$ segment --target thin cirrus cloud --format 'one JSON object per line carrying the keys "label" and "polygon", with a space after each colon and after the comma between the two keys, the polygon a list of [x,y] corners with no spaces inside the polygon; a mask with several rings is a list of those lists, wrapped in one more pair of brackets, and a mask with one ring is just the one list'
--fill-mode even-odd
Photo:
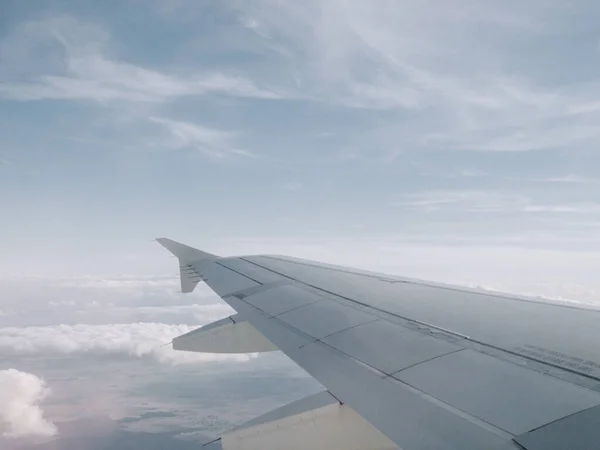
{"label": "thin cirrus cloud", "polygon": [[[545,73],[529,68],[531,57],[514,47],[516,38],[534,48],[546,48],[556,26],[566,35],[573,31],[561,21],[566,13],[556,1],[543,8],[512,2],[511,8],[486,2],[473,7],[441,6],[432,12],[427,5],[410,2],[377,1],[361,4],[310,1],[297,3],[263,0],[251,3],[234,1],[219,11],[232,21],[237,36],[244,38],[256,58],[250,62],[243,51],[233,73],[206,62],[185,70],[175,66],[159,70],[142,67],[112,56],[112,37],[106,29],[68,16],[25,23],[4,40],[0,52],[9,65],[22,68],[19,77],[5,77],[0,86],[0,98],[19,100],[57,99],[108,104],[119,102],[154,104],[186,97],[200,97],[211,94],[258,99],[307,101],[318,109],[334,106],[370,114],[375,110],[382,115],[376,124],[360,130],[347,152],[379,153],[387,155],[433,149],[494,152],[521,152],[594,145],[600,142],[598,97],[600,85],[592,81],[570,82],[548,81]],[[193,121],[180,123],[157,112],[180,142],[193,142],[204,154],[219,158],[226,154],[252,154],[248,149],[226,149],[206,139],[204,128],[181,130]],[[199,14],[198,20],[205,19],[205,10],[184,1],[186,15]],[[218,45],[233,55],[240,48],[226,40]],[[33,61],[43,44],[54,49]],[[554,64],[539,53],[539,66]],[[176,48],[194,43],[190,42],[170,43]],[[473,36],[481,36],[481,43],[474,43]],[[34,55],[24,59],[22,53]]]}
{"label": "thin cirrus cloud", "polygon": [[75,100],[89,100],[103,103],[117,100],[137,102],[158,102],[178,97],[201,95],[213,93],[242,97],[267,98],[277,98],[277,94],[257,88],[248,80],[217,73],[191,77],[176,77],[124,63],[120,63],[108,60],[100,56],[90,56],[75,60],[69,60],[65,76],[43,75],[27,83],[19,82],[0,83],[0,96],[8,99],[28,101],[50,99]]}
{"label": "thin cirrus cloud", "polygon": [[527,197],[502,193],[479,191],[427,191],[418,193],[408,194],[404,195],[401,200],[394,202],[394,206],[409,208],[420,209],[427,211],[433,211],[445,209],[464,209],[480,211],[497,211],[512,207],[524,205],[528,204],[529,200]]}
{"label": "thin cirrus cloud", "polygon": [[165,118],[154,117],[150,117],[150,121],[161,125],[168,132],[170,138],[167,143],[168,147],[189,149],[198,151],[210,157],[220,159],[233,156],[237,156],[254,157],[254,154],[236,146],[235,141],[236,137],[235,133],[218,130],[183,121],[178,121]]}
{"label": "thin cirrus cloud", "polygon": [[48,437],[56,435],[58,431],[55,425],[44,416],[44,412],[40,405],[48,396],[50,392],[44,380],[33,374],[13,369],[0,370],[0,437],[11,439],[37,437]]}
{"label": "thin cirrus cloud", "polygon": [[[327,102],[365,110],[376,109],[386,110],[391,114],[370,132],[367,144],[375,139],[384,146],[404,145],[405,151],[441,148],[472,151],[505,152],[520,152],[598,143],[600,132],[596,126],[600,111],[596,99],[600,93],[600,85],[594,81],[556,81],[531,64],[534,60],[540,67],[555,64],[541,51],[522,52],[523,43],[534,49],[546,49],[558,29],[566,36],[579,31],[563,21],[570,8],[554,1],[544,6],[511,2],[511,7],[490,2],[440,5],[433,11],[427,3],[377,1],[365,3],[327,2],[310,1],[298,3],[275,2],[266,0],[251,4],[239,2],[237,6],[247,28],[255,33],[267,53],[288,54],[280,60],[293,67],[294,76],[305,95]],[[287,52],[271,52],[275,42]],[[564,65],[556,70],[570,71]]]}
{"label": "thin cirrus cloud", "polygon": [[[142,102],[159,102],[183,96],[200,96],[213,93],[240,97],[261,98],[279,98],[282,94],[258,87],[248,79],[216,71],[209,71],[198,74],[171,74],[149,69],[109,57],[111,42],[110,35],[99,26],[66,17],[25,23],[4,40],[0,47],[0,54],[6,61],[19,68],[16,76],[9,71],[0,78],[0,98],[25,101],[53,99],[58,100],[86,100],[104,103],[115,101]],[[33,63],[32,59],[39,53],[39,61]]]}
{"label": "thin cirrus cloud", "polygon": [[561,214],[565,213],[589,215],[600,213],[600,204],[596,202],[559,203],[546,201],[536,200],[528,196],[506,192],[481,191],[473,190],[463,191],[428,191],[403,195],[401,199],[393,202],[394,206],[430,212],[439,211],[485,212],[508,213],[548,213]]}
{"label": "thin cirrus cloud", "polygon": [[541,183],[554,183],[565,184],[569,185],[574,184],[576,185],[581,184],[587,185],[588,184],[595,184],[600,183],[600,178],[583,175],[579,174],[570,173],[562,176],[535,177],[525,178],[520,178],[510,177],[507,179],[517,181],[525,181]]}
{"label": "thin cirrus cloud", "polygon": [[[121,138],[132,148],[166,148],[180,151],[148,155],[148,168],[160,161],[165,175],[160,191],[172,199],[174,186],[169,177],[186,183],[171,164],[192,151],[218,161],[234,157],[252,165],[251,156],[274,155],[266,164],[255,164],[257,188],[275,176],[277,185],[291,192],[298,190],[284,173],[293,168],[290,180],[306,180],[321,176],[344,189],[324,188],[322,196],[343,210],[342,197],[372,185],[372,211],[360,211],[367,219],[387,213],[390,192],[420,192],[432,186],[438,189],[482,191],[497,190],[493,195],[464,198],[400,198],[396,203],[418,208],[472,209],[512,211],[528,218],[549,214],[589,218],[596,209],[582,179],[598,171],[593,149],[600,141],[598,98],[600,91],[584,40],[585,25],[558,0],[536,5],[511,0],[507,3],[462,1],[433,8],[420,2],[387,0],[362,3],[309,0],[304,2],[236,1],[205,7],[183,0],[168,14],[150,10],[140,17],[139,40],[124,32],[121,21],[102,20],[95,23],[75,15],[15,24],[1,49],[11,63],[0,70],[12,69],[3,86],[23,88],[18,98],[35,97],[27,89],[51,89],[72,102],[47,102],[38,112],[36,101],[20,107],[32,109],[31,118],[50,112],[53,119],[61,116],[58,108],[77,102],[75,120],[60,121],[52,133],[64,132],[81,118],[83,126],[71,135],[81,133],[93,141],[100,133],[112,158]],[[523,190],[515,190],[511,178],[548,180],[557,185],[562,171],[570,176],[549,194],[536,196],[541,188],[533,183],[521,183]],[[284,202],[309,222],[314,221],[305,203]],[[316,174],[324,154],[344,165]],[[92,121],[85,113],[96,106],[78,101],[84,98],[120,108],[94,110]],[[116,204],[103,189],[89,208]],[[391,217],[373,226],[365,225],[365,233],[387,222],[394,227],[411,225]],[[362,155],[381,162],[383,154],[387,163],[379,178],[380,168],[363,163]],[[346,222],[337,211],[328,221],[332,229],[342,229]],[[259,223],[248,222],[249,232],[280,233]],[[236,175],[230,164],[217,165],[220,179]],[[119,114],[135,110],[132,121],[116,124]],[[350,183],[347,173],[360,172],[364,183]],[[45,38],[52,51],[37,55]],[[448,181],[448,167],[463,175]],[[139,45],[161,38],[161,47]],[[220,98],[221,94],[247,98],[243,101]],[[144,216],[139,229],[155,224]],[[105,166],[107,179],[114,175],[114,166]],[[569,58],[569,64],[559,64],[557,54]],[[209,201],[219,205],[222,201],[217,193]],[[282,160],[283,172],[273,163]],[[329,139],[315,139],[329,133]]]}

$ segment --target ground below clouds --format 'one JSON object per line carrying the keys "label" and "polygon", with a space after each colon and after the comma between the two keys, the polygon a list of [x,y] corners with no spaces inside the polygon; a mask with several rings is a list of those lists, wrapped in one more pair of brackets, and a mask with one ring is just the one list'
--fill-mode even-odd
{"label": "ground below clouds", "polygon": [[[194,448],[217,437],[223,432],[254,417],[319,390],[320,386],[281,354],[273,353],[248,361],[217,361],[174,366],[149,359],[116,358],[111,355],[58,355],[52,358],[36,355],[28,355],[18,358],[11,356],[10,363],[45,380],[50,392],[40,405],[45,417],[57,427],[58,434],[50,439],[33,436],[16,439],[0,438],[0,448],[8,450],[43,450],[164,449],[183,450]],[[8,358],[0,356],[0,368],[8,364]]]}

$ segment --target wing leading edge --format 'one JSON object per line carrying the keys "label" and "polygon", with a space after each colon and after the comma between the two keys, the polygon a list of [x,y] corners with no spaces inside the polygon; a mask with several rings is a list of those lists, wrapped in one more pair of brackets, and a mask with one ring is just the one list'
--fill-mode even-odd
{"label": "wing leading edge", "polygon": [[[445,449],[563,449],[553,436],[560,434],[572,450],[592,449],[600,439],[600,429],[583,426],[594,418],[600,420],[600,381],[595,365],[600,369],[600,350],[589,344],[599,332],[598,313],[511,295],[485,293],[458,287],[407,279],[284,257],[260,256],[222,258],[162,238],[161,243],[176,255],[198,282],[203,280],[259,333],[325,386],[329,392],[399,447],[406,450]],[[584,336],[573,337],[573,330],[584,329]],[[571,328],[570,334],[563,332],[561,327]]]}

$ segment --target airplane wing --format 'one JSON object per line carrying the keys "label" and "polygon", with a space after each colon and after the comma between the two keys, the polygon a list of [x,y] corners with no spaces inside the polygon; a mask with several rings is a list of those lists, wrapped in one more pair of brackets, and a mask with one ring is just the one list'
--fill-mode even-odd
{"label": "airplane wing", "polygon": [[157,240],[179,258],[183,290],[189,292],[202,280],[239,314],[174,339],[173,347],[189,351],[239,352],[280,350],[323,385],[326,391],[278,409],[224,434],[216,448],[233,449],[286,448],[444,450],[520,449],[531,450],[588,450],[600,448],[600,315],[597,309],[369,272],[282,256],[217,257],[161,237]]}

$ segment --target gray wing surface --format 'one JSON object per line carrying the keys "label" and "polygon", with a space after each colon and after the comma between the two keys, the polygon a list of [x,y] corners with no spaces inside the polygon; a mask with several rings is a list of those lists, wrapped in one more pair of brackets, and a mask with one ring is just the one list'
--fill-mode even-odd
{"label": "gray wing surface", "polygon": [[183,266],[196,281],[202,280],[272,343],[323,385],[333,396],[349,406],[399,447],[406,450],[474,449],[578,450],[600,448],[600,316],[598,311],[523,297],[493,293],[357,270],[280,256],[257,256],[221,258],[205,253],[196,261],[179,259]]}

